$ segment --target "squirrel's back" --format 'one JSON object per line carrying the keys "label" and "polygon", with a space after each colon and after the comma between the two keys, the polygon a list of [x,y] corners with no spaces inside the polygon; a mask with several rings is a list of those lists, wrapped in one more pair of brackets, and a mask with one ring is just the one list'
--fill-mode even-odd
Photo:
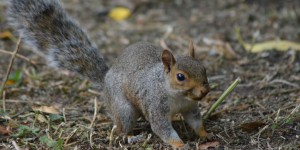
{"label": "squirrel's back", "polygon": [[135,72],[138,70],[144,69],[149,67],[153,67],[156,63],[160,63],[161,61],[161,56],[163,49],[150,43],[146,42],[139,42],[132,44],[124,49],[122,53],[118,58],[114,65],[113,65],[111,69],[120,71],[131,72]]}
{"label": "squirrel's back", "polygon": [[10,0],[10,5],[8,11],[9,21],[19,32],[23,40],[34,48],[38,50],[47,52],[46,56],[51,66],[53,66],[69,70],[80,74],[97,83],[102,81],[104,76],[108,70],[108,68],[103,58],[99,54],[97,48],[91,43],[86,34],[65,12],[60,3],[56,0]]}

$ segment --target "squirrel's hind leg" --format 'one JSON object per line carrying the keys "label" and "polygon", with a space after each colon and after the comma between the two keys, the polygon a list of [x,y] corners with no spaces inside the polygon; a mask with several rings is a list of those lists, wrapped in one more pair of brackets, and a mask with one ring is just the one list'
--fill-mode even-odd
{"label": "squirrel's hind leg", "polygon": [[132,130],[135,124],[137,119],[139,116],[138,112],[132,105],[129,101],[127,101],[125,96],[117,96],[113,101],[110,106],[111,116],[115,126],[116,126],[116,130],[118,134],[128,135],[132,135]]}

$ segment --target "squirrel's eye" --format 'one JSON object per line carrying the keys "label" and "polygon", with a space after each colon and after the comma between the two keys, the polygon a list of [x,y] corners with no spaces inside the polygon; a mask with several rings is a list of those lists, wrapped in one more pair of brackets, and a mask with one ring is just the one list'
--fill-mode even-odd
{"label": "squirrel's eye", "polygon": [[183,74],[179,73],[177,75],[177,80],[180,81],[184,81],[185,80],[185,76]]}

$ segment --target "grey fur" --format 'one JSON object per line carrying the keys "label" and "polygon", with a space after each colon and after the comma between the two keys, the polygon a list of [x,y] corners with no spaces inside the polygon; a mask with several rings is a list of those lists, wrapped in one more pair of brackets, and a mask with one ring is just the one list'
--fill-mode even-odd
{"label": "grey fur", "polygon": [[28,44],[40,51],[46,51],[48,60],[51,66],[62,68],[75,72],[88,78],[94,82],[99,83],[103,80],[104,76],[108,70],[108,68],[103,58],[99,56],[97,48],[90,42],[86,34],[65,12],[57,0],[10,0],[8,14],[11,25],[18,30],[21,36],[25,41]]}
{"label": "grey fur", "polygon": [[[20,33],[27,43],[35,47],[40,50],[45,50],[48,52],[47,57],[54,66],[70,70],[78,73],[99,85],[104,78],[104,95],[111,117],[119,132],[125,134],[130,134],[138,117],[143,116],[150,122],[152,130],[156,134],[165,142],[170,144],[174,147],[182,147],[183,143],[175,130],[173,129],[171,121],[173,116],[178,113],[182,113],[188,124],[198,133],[203,126],[197,102],[189,99],[186,94],[193,94],[193,89],[184,90],[172,87],[170,72],[166,71],[162,59],[163,49],[145,42],[141,42],[128,46],[119,57],[109,71],[107,66],[102,57],[97,53],[97,49],[92,45],[84,31],[76,24],[67,15],[57,0],[11,0],[10,6],[8,12],[9,17],[12,24]],[[205,69],[199,61],[189,56],[178,56],[176,59],[175,67],[185,72],[198,84],[208,86]],[[201,90],[195,91],[202,96],[209,92],[198,87]]]}
{"label": "grey fur", "polygon": [[[173,89],[169,86],[168,76],[164,70],[164,67],[161,60],[162,48],[157,47],[145,42],[140,42],[127,47],[119,57],[116,62],[108,72],[105,78],[105,90],[108,107],[112,115],[112,118],[116,125],[121,124],[119,132],[126,134],[130,133],[134,125],[135,121],[139,116],[143,116],[150,122],[153,132],[159,136],[164,142],[169,143],[173,140],[177,141],[181,141],[176,131],[172,128],[171,120],[174,115],[182,112],[188,123],[197,133],[202,124],[199,109],[196,101],[187,100],[184,96],[185,91]],[[191,71],[197,80],[201,75],[202,80],[207,81],[206,76],[205,69],[197,60],[186,59],[186,56],[180,56],[176,58],[181,63],[176,65],[183,66],[190,65],[194,70],[186,69]]]}

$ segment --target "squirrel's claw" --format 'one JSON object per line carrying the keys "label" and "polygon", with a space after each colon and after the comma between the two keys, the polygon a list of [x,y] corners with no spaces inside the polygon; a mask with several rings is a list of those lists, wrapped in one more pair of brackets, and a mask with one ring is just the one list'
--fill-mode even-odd
{"label": "squirrel's claw", "polygon": [[213,136],[213,133],[208,133],[205,129],[204,127],[201,127],[199,130],[198,136],[199,134],[200,139],[205,140],[211,140]]}
{"label": "squirrel's claw", "polygon": [[208,136],[209,135],[206,131],[204,126],[201,126],[199,129],[199,130],[198,134],[201,139],[206,139]]}
{"label": "squirrel's claw", "polygon": [[182,140],[170,140],[168,143],[174,148],[183,148],[185,144],[184,144]]}

